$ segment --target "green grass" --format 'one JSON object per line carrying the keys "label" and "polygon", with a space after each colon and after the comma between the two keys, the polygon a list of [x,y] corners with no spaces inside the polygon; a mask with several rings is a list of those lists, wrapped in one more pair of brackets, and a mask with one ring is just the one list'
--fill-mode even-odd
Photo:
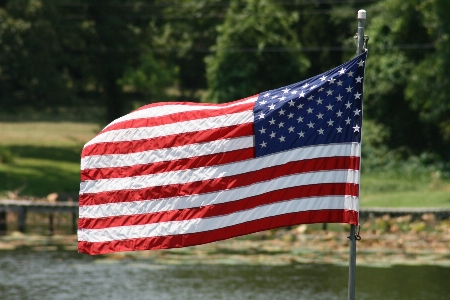
{"label": "green grass", "polygon": [[24,196],[44,197],[52,192],[77,194],[79,190],[80,155],[83,145],[94,136],[100,130],[99,126],[93,123],[61,122],[0,122],[0,129],[1,135],[0,146],[5,147],[13,154],[13,162],[6,164],[0,164],[0,195],[7,197],[9,192],[21,191],[19,195]]}
{"label": "green grass", "polygon": [[[7,197],[9,191],[21,190],[20,195],[27,196],[44,197],[53,192],[77,194],[79,190],[80,153],[83,145],[102,129],[96,123],[40,121],[26,122],[9,122],[0,122],[0,146],[9,150],[13,155],[13,162],[5,164],[0,163],[0,196]],[[409,171],[391,170],[384,172],[377,172],[363,173],[361,180],[361,207],[450,207],[450,179],[442,177],[439,172],[425,171],[421,169],[415,170]]]}
{"label": "green grass", "polygon": [[392,174],[386,175],[380,172],[363,173],[361,177],[361,188],[360,207],[450,207],[450,181],[447,179],[437,178],[432,174],[412,174],[402,175],[400,171],[399,174]]}

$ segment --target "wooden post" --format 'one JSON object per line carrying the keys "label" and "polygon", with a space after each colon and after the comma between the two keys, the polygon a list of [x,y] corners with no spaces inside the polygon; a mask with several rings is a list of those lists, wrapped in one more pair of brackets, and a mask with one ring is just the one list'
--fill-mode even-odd
{"label": "wooden post", "polygon": [[50,235],[54,235],[54,215],[53,213],[49,213],[49,231]]}
{"label": "wooden post", "polygon": [[77,215],[76,213],[72,213],[72,233],[75,234],[77,233],[78,226],[77,221]]}
{"label": "wooden post", "polygon": [[5,211],[0,211],[0,234],[5,234],[7,231],[7,212]]}
{"label": "wooden post", "polygon": [[24,233],[25,233],[26,229],[26,223],[27,207],[25,206],[23,206],[19,208],[18,225],[18,231]]}

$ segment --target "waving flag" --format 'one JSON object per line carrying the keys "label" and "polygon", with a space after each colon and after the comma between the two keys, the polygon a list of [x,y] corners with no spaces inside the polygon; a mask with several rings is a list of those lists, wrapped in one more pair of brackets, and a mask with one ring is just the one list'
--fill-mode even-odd
{"label": "waving flag", "polygon": [[363,82],[366,52],[345,64],[307,80],[237,101],[224,104],[182,103],[160,103],[147,105],[110,123],[93,139],[86,144],[82,150],[78,238],[79,252],[95,254],[123,251],[172,248],[202,244],[268,229],[305,223],[339,222],[357,225],[359,205],[359,180]]}

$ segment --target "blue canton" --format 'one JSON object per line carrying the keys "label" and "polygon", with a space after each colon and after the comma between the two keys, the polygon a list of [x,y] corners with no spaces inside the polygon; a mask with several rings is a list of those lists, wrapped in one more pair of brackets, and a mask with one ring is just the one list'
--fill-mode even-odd
{"label": "blue canton", "polygon": [[254,106],[254,128],[256,157],[295,148],[314,145],[357,142],[361,142],[362,107],[364,71],[367,51],[350,61],[336,68],[306,80],[281,88],[268,91],[260,94]]}

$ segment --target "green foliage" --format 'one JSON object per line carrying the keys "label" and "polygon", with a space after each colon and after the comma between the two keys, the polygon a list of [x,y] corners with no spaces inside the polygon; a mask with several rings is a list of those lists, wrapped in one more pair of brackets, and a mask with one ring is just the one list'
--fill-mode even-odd
{"label": "green foliage", "polygon": [[[0,106],[4,108],[11,108],[12,106],[29,105],[40,108],[45,107],[51,104],[62,105],[66,104],[74,99],[74,95],[70,87],[70,79],[67,73],[67,69],[63,66],[66,59],[61,41],[58,37],[58,30],[63,31],[66,27],[60,29],[59,18],[56,8],[56,1],[36,0],[28,1],[8,1],[5,8],[0,8],[0,86],[2,90]],[[70,36],[70,31],[64,33]]]}
{"label": "green foliage", "polygon": [[[236,0],[231,2],[223,24],[219,28],[219,38],[213,49],[213,55],[206,57],[207,68],[208,92],[204,98],[205,101],[221,103],[239,99],[266,90],[286,85],[300,80],[308,65],[308,60],[302,55],[291,50],[300,50],[300,44],[291,26],[297,19],[297,15],[293,13],[288,13],[280,6],[269,0],[262,1],[250,0]],[[277,52],[270,52],[271,49],[277,49]]]}
{"label": "green foliage", "polygon": [[435,152],[446,159],[450,158],[450,148],[448,115],[450,110],[450,100],[447,96],[450,92],[448,81],[449,76],[448,59],[450,53],[447,41],[450,27],[447,16],[449,1],[425,0],[406,1],[396,0],[384,0],[376,4],[372,11],[374,15],[369,24],[367,33],[370,37],[370,43],[373,48],[369,54],[366,76],[366,115],[389,128],[392,136],[386,141],[391,148],[405,148],[413,154],[418,155],[423,152]]}
{"label": "green foliage", "polygon": [[450,21],[448,17],[448,12],[450,12],[450,1],[429,0],[422,3],[419,7],[424,19],[424,24],[435,45],[435,51],[431,53],[413,69],[412,74],[405,91],[406,100],[410,101],[412,107],[420,112],[421,121],[427,124],[437,124],[442,133],[441,135],[447,143],[450,143],[450,100],[448,96],[450,93]]}
{"label": "green foliage", "polygon": [[216,27],[222,24],[223,20],[222,16],[227,12],[229,0],[177,0],[168,5],[167,2],[161,1],[161,5],[165,4],[163,11],[164,17],[160,18],[154,28],[156,32],[154,40],[154,45],[160,49],[169,49],[165,53],[165,60],[176,64],[178,68],[178,76],[176,80],[180,94],[179,98],[183,101],[199,101],[199,94],[198,92],[207,88],[206,77],[206,67],[204,59],[211,47],[215,44],[218,34]]}
{"label": "green foliage", "polygon": [[153,101],[165,99],[165,89],[169,86],[173,84],[178,72],[177,66],[172,65],[168,67],[168,62],[161,60],[156,60],[152,52],[145,53],[147,54],[142,55],[138,65],[135,69],[130,68],[126,70],[123,78],[118,82],[124,86],[130,86],[144,95],[147,101]]}

